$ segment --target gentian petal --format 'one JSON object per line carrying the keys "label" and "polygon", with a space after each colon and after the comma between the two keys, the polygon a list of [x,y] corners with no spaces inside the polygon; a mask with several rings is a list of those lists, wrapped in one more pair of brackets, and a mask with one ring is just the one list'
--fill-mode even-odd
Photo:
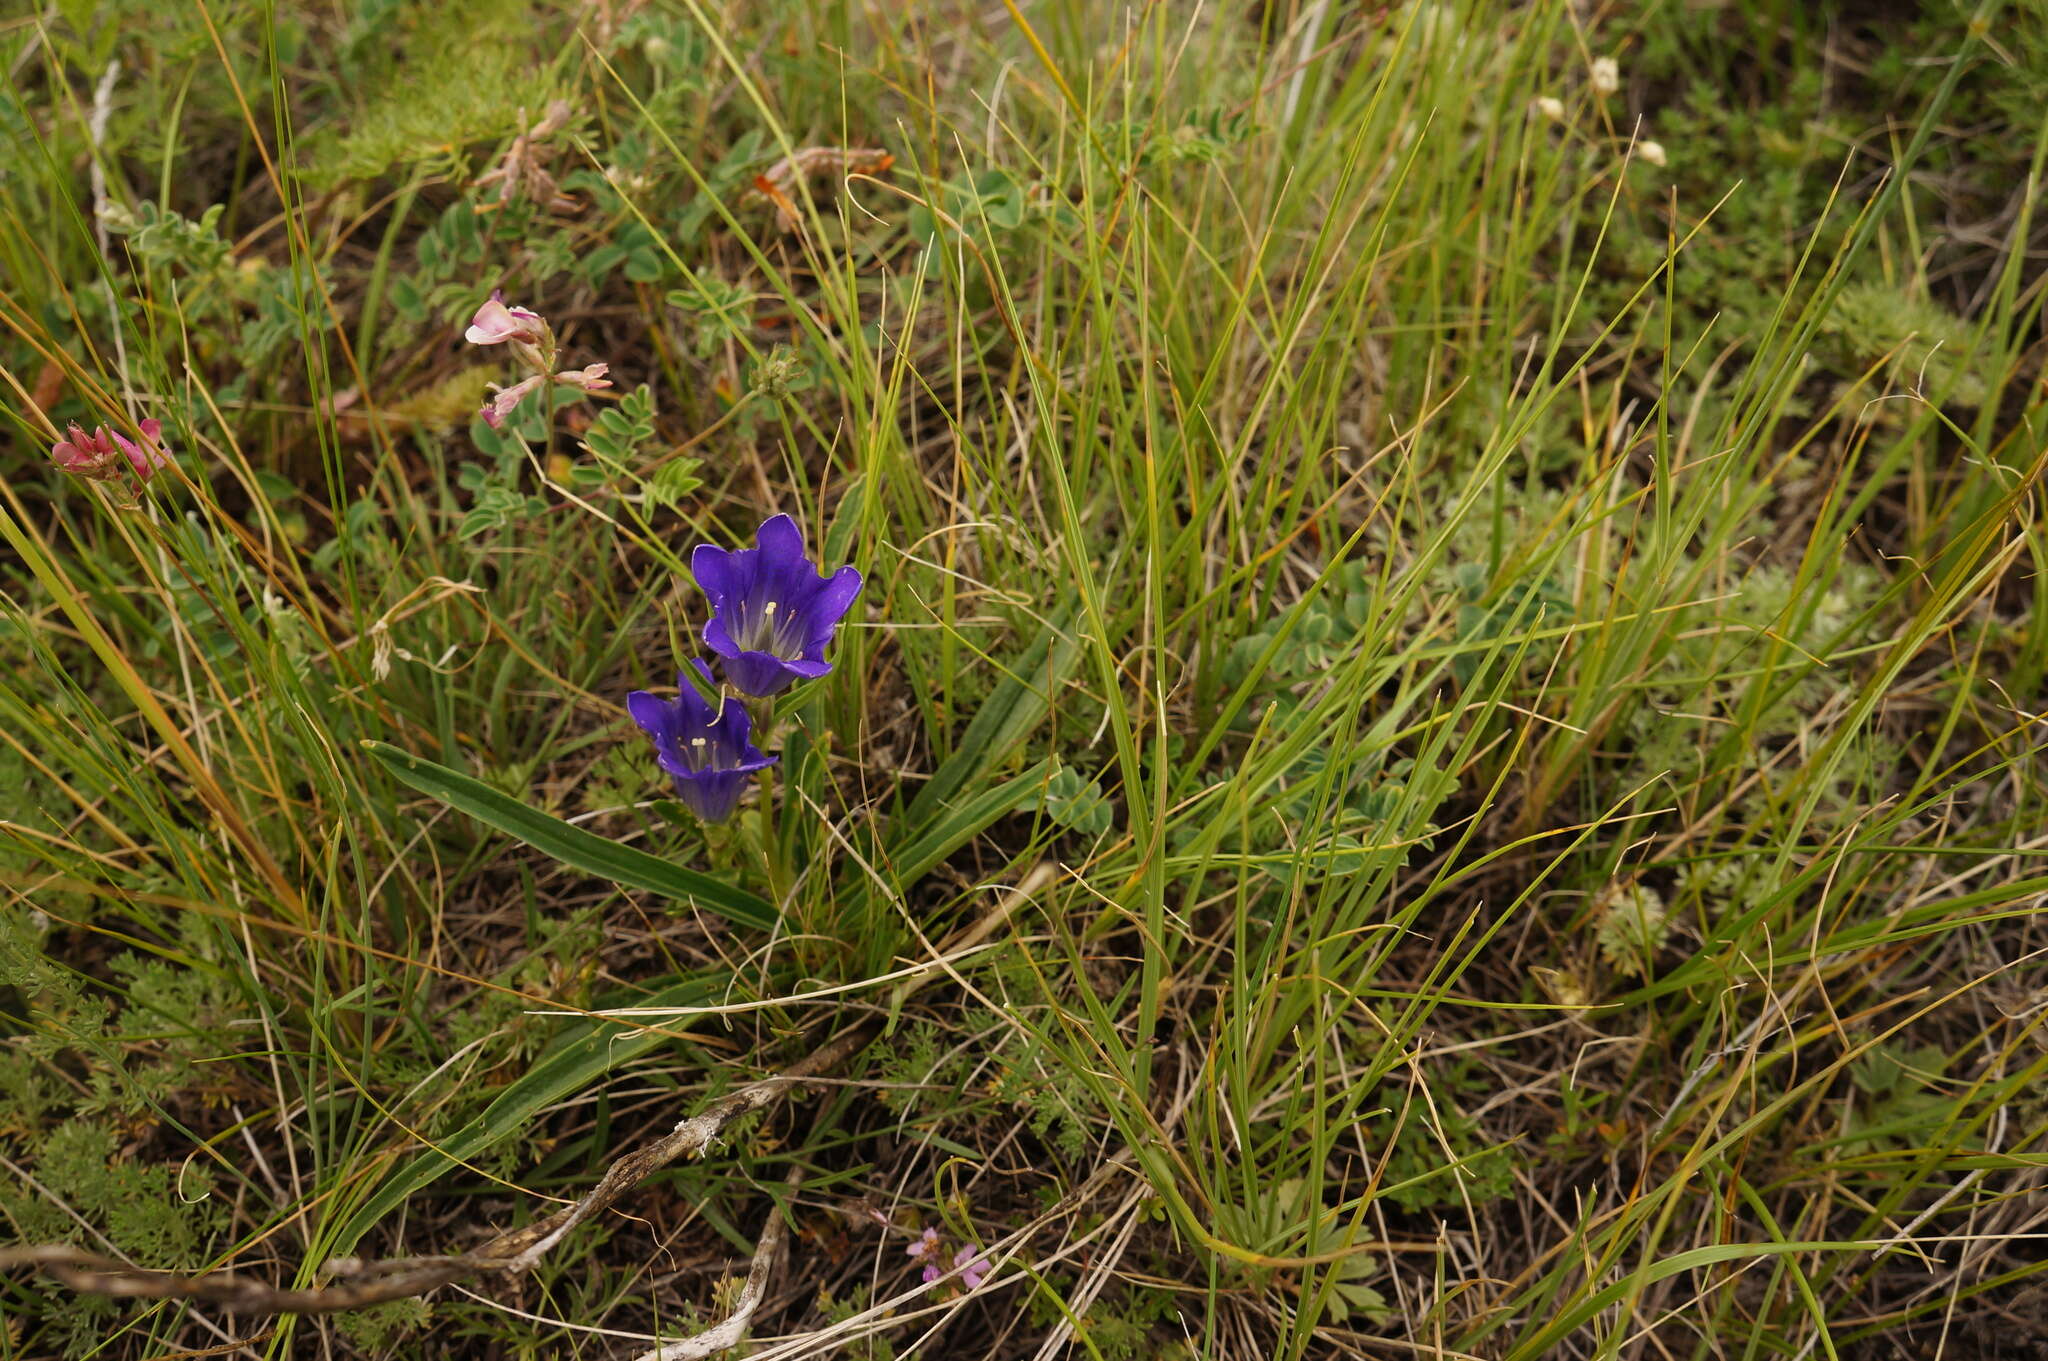
{"label": "gentian petal", "polygon": [[788,687],[796,677],[789,663],[768,653],[756,651],[736,651],[733,655],[721,655],[722,667],[729,683],[744,694],[757,697],[773,696]]}
{"label": "gentian petal", "polygon": [[690,570],[699,585],[712,600],[714,607],[719,606],[730,592],[732,554],[722,548],[707,544],[695,547],[690,560]]}
{"label": "gentian petal", "polygon": [[722,613],[714,613],[702,628],[702,636],[706,645],[721,659],[730,659],[740,656],[743,650],[731,638]]}
{"label": "gentian petal", "polygon": [[829,641],[832,631],[851,607],[864,585],[862,574],[853,566],[845,566],[833,573],[818,589],[806,608],[807,620],[812,636],[817,637],[822,623],[824,637],[819,641]]}
{"label": "gentian petal", "polygon": [[637,725],[658,741],[664,738],[672,740],[675,730],[674,705],[648,692],[635,690],[627,696],[628,711]]}
{"label": "gentian petal", "polygon": [[799,564],[806,565],[802,532],[792,518],[786,514],[778,514],[761,523],[756,538],[759,549],[768,561],[778,567]]}

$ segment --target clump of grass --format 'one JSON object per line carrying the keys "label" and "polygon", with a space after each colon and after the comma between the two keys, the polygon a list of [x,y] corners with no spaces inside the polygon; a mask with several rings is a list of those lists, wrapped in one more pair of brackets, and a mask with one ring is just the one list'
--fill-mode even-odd
{"label": "clump of grass", "polygon": [[[1590,17],[1563,1],[1104,13],[1069,3],[896,21],[843,6],[565,7],[514,0],[482,10],[66,11],[0,32],[14,93],[0,109],[0,378],[9,393],[0,697],[0,1223],[149,1266],[311,1285],[327,1259],[459,1253],[586,1194],[617,1156],[831,1039],[859,1055],[562,1240],[518,1283],[266,1324],[271,1349],[392,1357],[656,1346],[737,1310],[770,1217],[789,1239],[752,1322],[755,1354],[1322,1356],[1390,1340],[1469,1356],[1856,1355],[1882,1344],[1993,1348],[2037,1293],[2044,1074],[2038,693],[2048,650],[2038,507],[2041,26],[2016,6],[1844,20],[1793,2]],[[623,706],[698,650],[690,547],[734,543],[781,510],[867,579],[828,676],[803,693],[775,784],[711,831],[678,812]],[[251,1331],[203,1300],[106,1301],[0,1275],[0,1356],[189,1354]],[[608,359],[613,386],[473,421],[489,382],[461,328],[494,287],[545,309],[568,352]],[[403,779],[407,755],[704,878],[694,906],[534,851]],[[130,506],[47,462],[59,431],[155,419],[176,459]],[[907,1248],[925,1232],[994,1269],[930,1283]],[[774,927],[721,919],[703,903],[758,892]]]}

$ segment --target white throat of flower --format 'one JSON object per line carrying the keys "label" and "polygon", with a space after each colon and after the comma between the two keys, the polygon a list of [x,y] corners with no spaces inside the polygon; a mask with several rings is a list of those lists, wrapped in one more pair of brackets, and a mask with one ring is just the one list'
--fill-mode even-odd
{"label": "white throat of flower", "polygon": [[771,599],[761,603],[757,610],[742,612],[741,626],[734,641],[742,650],[764,652],[785,659],[797,656],[801,650],[802,641],[796,611],[783,609],[783,602]]}

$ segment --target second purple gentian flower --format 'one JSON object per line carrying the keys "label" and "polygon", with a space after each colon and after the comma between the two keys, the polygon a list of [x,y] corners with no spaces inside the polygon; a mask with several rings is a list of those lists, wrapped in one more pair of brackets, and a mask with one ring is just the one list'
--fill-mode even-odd
{"label": "second purple gentian flower", "polygon": [[777,515],[760,525],[755,549],[727,550],[704,544],[694,550],[690,570],[710,601],[714,613],[702,631],[705,643],[719,658],[724,677],[735,689],[752,696],[774,695],[796,680],[820,677],[832,670],[823,654],[863,586],[860,572],[847,565],[827,576],[816,571],[805,553],[801,530],[788,515]]}
{"label": "second purple gentian flower", "polygon": [[[706,701],[685,675],[678,675],[679,696],[672,702],[640,690],[628,694],[628,713],[654,742],[660,766],[671,775],[678,798],[701,819],[713,823],[728,818],[757,773],[778,759],[763,753],[751,742],[751,720],[743,704]],[[694,664],[708,683],[712,678],[701,662]]]}

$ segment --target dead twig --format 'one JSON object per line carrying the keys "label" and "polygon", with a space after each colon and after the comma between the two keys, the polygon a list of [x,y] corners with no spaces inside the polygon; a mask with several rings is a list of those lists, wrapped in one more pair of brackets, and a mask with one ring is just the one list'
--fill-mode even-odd
{"label": "dead twig", "polygon": [[[662,1343],[640,1356],[636,1361],[696,1361],[736,1347],[745,1337],[753,1317],[766,1293],[766,1286],[783,1241],[785,1225],[781,1207],[772,1207],[760,1236],[748,1275],[728,1317],[718,1324],[690,1337]],[[792,1168],[787,1183],[792,1190],[801,1182],[802,1168]]]}

